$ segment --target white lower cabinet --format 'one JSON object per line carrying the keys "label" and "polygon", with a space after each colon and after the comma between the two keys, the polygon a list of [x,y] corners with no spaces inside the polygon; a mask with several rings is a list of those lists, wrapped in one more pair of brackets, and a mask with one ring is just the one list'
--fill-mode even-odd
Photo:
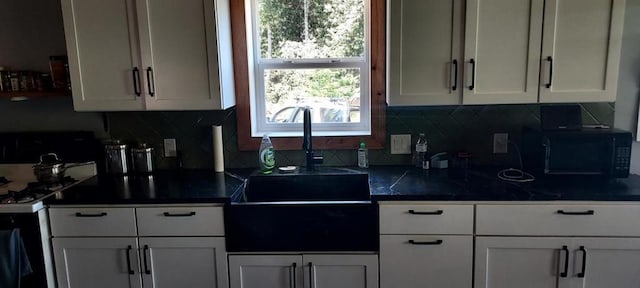
{"label": "white lower cabinet", "polygon": [[194,288],[203,287],[226,287],[226,278],[218,276],[226,274],[226,257],[224,237],[192,237],[152,238],[144,237],[139,239],[141,249],[143,284],[144,288],[162,288],[185,287]]}
{"label": "white lower cabinet", "polygon": [[137,242],[135,238],[53,238],[54,255],[56,259],[56,270],[59,288],[84,287],[103,288],[124,287],[138,288],[142,287],[137,254]]}
{"label": "white lower cabinet", "polygon": [[293,255],[229,255],[230,288],[237,288],[369,288],[378,288],[378,255],[370,255],[339,254],[335,255],[321,254],[297,254]]}
{"label": "white lower cabinet", "polygon": [[575,269],[572,274],[574,283],[571,288],[583,287],[588,288],[621,288],[636,287],[640,286],[640,238],[575,238],[572,253]]}
{"label": "white lower cabinet", "polygon": [[470,288],[472,283],[473,236],[407,235],[381,235],[380,242],[380,287],[387,287],[420,288],[424,287],[435,288]]}
{"label": "white lower cabinet", "polygon": [[568,256],[571,239],[565,238],[525,237],[476,237],[475,282],[474,288],[537,288],[568,287],[567,277],[561,277],[566,270],[563,263],[572,259]]}
{"label": "white lower cabinet", "polygon": [[580,287],[597,288],[618,288],[637,287],[640,282],[640,238],[571,238],[527,237],[476,237],[476,278],[474,288],[510,288],[514,287],[533,288],[559,287],[564,288],[576,288]]}
{"label": "white lower cabinet", "polygon": [[[50,208],[49,213],[52,230],[54,258],[59,288],[109,287],[158,288],[186,287],[191,288],[228,288],[227,256],[222,219],[222,206],[194,207],[189,206],[179,207],[165,207],[112,208],[98,207],[84,207]],[[181,227],[173,229],[177,224]]]}

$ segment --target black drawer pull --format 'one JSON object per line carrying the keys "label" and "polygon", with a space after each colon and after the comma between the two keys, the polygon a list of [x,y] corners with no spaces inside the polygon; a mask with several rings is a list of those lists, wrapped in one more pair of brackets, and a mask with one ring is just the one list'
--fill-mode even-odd
{"label": "black drawer pull", "polygon": [[549,62],[549,80],[546,84],[545,87],[549,89],[550,88],[552,87],[553,75],[553,58],[550,56],[548,56],[546,60],[547,61]]}
{"label": "black drawer pull", "polygon": [[453,82],[454,82],[452,86],[452,90],[455,91],[457,90],[458,76],[458,63],[457,59],[454,59],[452,62],[452,64],[454,68],[454,73]]}
{"label": "black drawer pull", "polygon": [[557,212],[558,214],[567,215],[594,215],[595,213],[595,211],[593,210],[581,211],[577,212],[573,212],[561,210],[558,210]]}
{"label": "black drawer pull", "polygon": [[409,214],[418,215],[442,215],[444,211],[443,210],[429,211],[421,211],[409,210],[408,212]]}
{"label": "black drawer pull", "polygon": [[293,280],[292,278],[291,282],[290,287],[295,288],[296,288],[297,284],[296,283],[297,279],[296,275],[297,263],[292,263],[291,267],[290,267]]}
{"label": "black drawer pull", "polygon": [[473,91],[475,89],[476,73],[476,62],[473,58],[469,61],[471,65],[472,63],[471,74],[471,79],[472,81],[470,87],[469,85],[469,90]]}
{"label": "black drawer pull", "polygon": [[127,268],[128,274],[133,275],[135,274],[135,271],[132,269],[130,253],[132,249],[132,247],[133,246],[129,245],[126,250],[126,254]]}
{"label": "black drawer pull", "polygon": [[149,247],[148,245],[144,245],[143,252],[143,257],[144,273],[148,275],[151,275],[151,271],[148,267],[147,258],[147,251],[149,251]]}
{"label": "black drawer pull", "polygon": [[427,241],[421,241],[409,240],[408,243],[414,245],[441,245],[443,242],[443,240]]}
{"label": "black drawer pull", "polygon": [[147,84],[148,92],[151,97],[154,97],[155,95],[155,80],[153,75],[153,71],[152,67],[148,67],[146,71],[147,75]]}
{"label": "black drawer pull", "polygon": [[196,214],[196,212],[191,211],[193,212],[183,213],[175,213],[165,212],[162,214],[166,217],[186,217],[195,216]]}
{"label": "black drawer pull", "polygon": [[133,80],[134,92],[136,96],[141,96],[140,77],[140,75],[138,67],[134,67],[133,70]]}
{"label": "black drawer pull", "polygon": [[77,217],[102,217],[107,216],[107,213],[105,212],[103,212],[95,214],[87,214],[79,212],[76,212],[75,215]]}
{"label": "black drawer pull", "polygon": [[569,251],[567,246],[566,245],[562,247],[562,251],[565,252],[565,259],[564,266],[564,270],[565,271],[561,272],[560,277],[565,278],[568,276],[569,255]]}
{"label": "black drawer pull", "polygon": [[586,266],[587,256],[587,252],[584,246],[580,246],[579,251],[583,252],[582,263],[583,261],[582,266],[581,272],[576,275],[580,278],[584,278],[586,274]]}

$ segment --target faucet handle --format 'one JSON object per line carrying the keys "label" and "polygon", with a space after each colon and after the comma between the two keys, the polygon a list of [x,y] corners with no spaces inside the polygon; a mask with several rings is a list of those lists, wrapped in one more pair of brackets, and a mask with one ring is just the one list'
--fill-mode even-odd
{"label": "faucet handle", "polygon": [[313,159],[314,164],[322,164],[323,162],[324,157],[321,155],[314,155],[312,159]]}

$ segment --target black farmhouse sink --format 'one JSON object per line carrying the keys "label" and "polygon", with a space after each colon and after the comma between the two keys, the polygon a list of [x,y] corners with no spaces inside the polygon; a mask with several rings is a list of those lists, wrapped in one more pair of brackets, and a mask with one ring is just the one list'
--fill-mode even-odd
{"label": "black farmhouse sink", "polygon": [[349,169],[323,167],[319,171],[266,175],[255,173],[249,177],[242,201],[230,203],[225,208],[225,233],[228,252],[271,252],[332,251],[379,251],[378,207],[370,201],[370,193],[367,173]]}
{"label": "black farmhouse sink", "polygon": [[302,170],[300,172],[288,174],[275,174],[265,175],[257,172],[250,176],[244,193],[245,201],[250,202],[307,201],[366,201],[370,199],[368,173],[345,168],[331,168],[323,167],[318,170],[310,172]]}

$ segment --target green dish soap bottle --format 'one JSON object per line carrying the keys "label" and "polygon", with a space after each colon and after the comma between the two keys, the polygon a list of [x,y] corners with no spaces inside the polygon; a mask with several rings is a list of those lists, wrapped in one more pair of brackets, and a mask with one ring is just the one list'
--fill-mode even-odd
{"label": "green dish soap bottle", "polygon": [[269,137],[265,134],[262,139],[261,145],[259,151],[259,157],[260,171],[264,174],[272,174],[275,167],[275,153],[274,148],[271,142]]}

